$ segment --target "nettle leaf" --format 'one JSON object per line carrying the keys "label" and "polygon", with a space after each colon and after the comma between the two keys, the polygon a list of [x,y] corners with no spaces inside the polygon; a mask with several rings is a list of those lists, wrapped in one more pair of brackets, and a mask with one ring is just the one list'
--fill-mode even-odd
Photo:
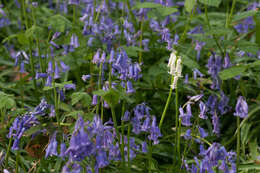
{"label": "nettle leaf", "polygon": [[106,92],[104,96],[103,96],[105,101],[111,106],[112,106],[116,105],[119,101],[120,95],[118,92],[119,91],[113,90],[115,89],[110,89],[110,90]]}
{"label": "nettle leaf", "polygon": [[63,32],[68,29],[72,27],[72,25],[70,21],[66,18],[64,16],[57,14],[59,15],[55,15],[51,17],[50,18],[47,22],[47,26],[51,26],[52,29],[59,32]]}
{"label": "nettle leaf", "polygon": [[166,16],[167,16],[173,13],[178,12],[178,9],[171,7],[163,7],[161,8],[157,8],[157,11],[161,14],[159,15]]}
{"label": "nettle leaf", "polygon": [[252,10],[248,11],[236,14],[237,15],[234,15],[232,22],[236,22],[240,20],[244,19],[248,17],[253,16],[255,15],[257,11],[255,10]]}
{"label": "nettle leaf", "polygon": [[6,108],[4,109],[10,109],[16,106],[16,102],[15,101],[12,97],[14,96],[3,93],[5,92],[0,92],[0,109]]}
{"label": "nettle leaf", "polygon": [[191,12],[194,7],[196,3],[196,0],[185,0],[185,4],[184,5],[187,12]]}
{"label": "nettle leaf", "polygon": [[103,96],[106,94],[106,91],[105,91],[101,89],[100,90],[94,91],[93,92],[94,95]]}
{"label": "nettle leaf", "polygon": [[25,35],[26,37],[30,38],[30,37],[35,39],[38,38],[43,38],[44,36],[44,29],[38,26],[33,25],[30,29],[26,30]]}
{"label": "nettle leaf", "polygon": [[182,62],[184,66],[185,64],[188,68],[192,69],[196,68],[199,69],[200,67],[197,62],[193,60],[186,55],[181,55],[183,61]]}
{"label": "nettle leaf", "polygon": [[90,95],[84,92],[76,92],[72,94],[71,97],[72,101],[72,105],[74,105],[80,101],[82,101],[82,104],[85,106],[89,106],[91,103],[92,98],[89,96]]}
{"label": "nettle leaf", "polygon": [[227,69],[225,69],[220,72],[219,71],[219,76],[222,80],[226,80],[234,77],[238,75],[239,75],[244,72],[247,68],[246,66],[241,65],[239,66],[234,66]]}
{"label": "nettle leaf", "polygon": [[17,36],[18,38],[18,42],[23,45],[29,45],[29,41],[28,37],[25,37],[27,36],[23,33],[19,33]]}
{"label": "nettle leaf", "polygon": [[136,4],[133,8],[133,9],[148,8],[156,8],[163,7],[161,4],[149,2],[145,2],[141,3],[136,3]]}
{"label": "nettle leaf", "polygon": [[199,2],[208,6],[220,7],[219,6],[222,0],[199,0]]}
{"label": "nettle leaf", "polygon": [[122,46],[122,47],[126,52],[128,56],[137,57],[138,56],[138,52],[140,51],[144,51],[144,50],[140,48],[135,46],[131,46],[127,47],[128,46]]}

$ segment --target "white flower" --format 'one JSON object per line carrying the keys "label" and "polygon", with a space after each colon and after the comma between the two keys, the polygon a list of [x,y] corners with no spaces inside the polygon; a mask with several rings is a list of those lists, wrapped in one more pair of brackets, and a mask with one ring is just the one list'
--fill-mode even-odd
{"label": "white flower", "polygon": [[175,76],[173,82],[170,86],[173,90],[174,89],[177,87],[177,82],[179,77],[177,76]]}
{"label": "white flower", "polygon": [[176,70],[176,75],[179,77],[181,77],[182,69],[182,61],[180,57],[179,57],[177,61]]}
{"label": "white flower", "polygon": [[170,56],[169,63],[168,61],[168,66],[170,69],[169,73],[172,75],[174,75],[174,74],[176,70],[176,68],[175,68],[177,56],[176,55],[176,51],[173,50],[173,51]]}

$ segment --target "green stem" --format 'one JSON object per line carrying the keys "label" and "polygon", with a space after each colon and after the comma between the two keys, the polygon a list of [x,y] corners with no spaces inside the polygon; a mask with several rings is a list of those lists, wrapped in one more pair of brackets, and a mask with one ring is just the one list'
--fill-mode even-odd
{"label": "green stem", "polygon": [[127,138],[128,143],[127,141],[127,151],[128,165],[128,173],[131,173],[131,167],[130,152],[130,134],[131,126],[129,123],[128,127]]}
{"label": "green stem", "polygon": [[[166,103],[162,114],[161,119],[159,123],[159,128],[161,129],[162,124],[166,115],[167,110],[170,102],[172,92],[172,88],[170,88],[170,89]],[[174,76],[172,74],[171,83],[172,84],[174,80]]]}
{"label": "green stem", "polygon": [[237,132],[237,153],[236,168],[236,172],[238,172],[239,168],[239,164],[240,150],[240,118],[241,117],[237,116],[237,129],[238,127]]}
{"label": "green stem", "polygon": [[[179,149],[178,151],[179,145],[178,141],[179,131],[179,127],[180,129],[179,124],[179,116],[178,118],[179,114],[179,110],[178,99],[178,86],[177,88],[176,86],[175,93],[175,122],[176,134],[177,134],[175,138],[176,151],[178,154],[179,157]],[[175,85],[177,86],[177,84]]]}
{"label": "green stem", "polygon": [[152,147],[151,140],[149,140],[149,154],[148,152],[149,156],[148,154],[149,158],[149,173],[153,172],[152,171]]}
{"label": "green stem", "polygon": [[17,150],[16,159],[16,166],[15,173],[20,173],[18,172],[19,166],[19,162],[20,152],[21,151]]}
{"label": "green stem", "polygon": [[8,146],[5,159],[5,168],[9,167],[8,166],[8,160],[11,147],[12,141],[12,137],[10,137]]}
{"label": "green stem", "polygon": [[226,22],[227,24],[227,26],[228,28],[232,19],[233,12],[236,4],[236,0],[233,0],[231,9],[230,14],[228,18],[228,21]]}
{"label": "green stem", "polygon": [[[101,62],[99,68],[99,73],[98,86],[98,90],[102,89],[101,88],[101,81],[102,77],[101,79],[102,73],[102,68],[103,64]],[[99,114],[99,103],[100,105],[99,100],[97,104],[96,114]]]}
{"label": "green stem", "polygon": [[[139,44],[140,48],[141,49],[142,49],[142,45],[143,35],[143,21],[144,17],[142,17],[141,24],[140,23],[141,26],[140,31],[141,31],[139,43],[140,45]],[[142,62],[142,52],[140,49],[139,54],[139,64],[143,63]]]}
{"label": "green stem", "polygon": [[[223,57],[225,56],[224,52],[219,43],[215,34],[213,34],[213,38],[216,43],[217,46],[221,53]],[[209,30],[211,30],[211,26],[209,20],[207,10],[207,5],[205,5],[205,15],[207,24],[209,28]]]}

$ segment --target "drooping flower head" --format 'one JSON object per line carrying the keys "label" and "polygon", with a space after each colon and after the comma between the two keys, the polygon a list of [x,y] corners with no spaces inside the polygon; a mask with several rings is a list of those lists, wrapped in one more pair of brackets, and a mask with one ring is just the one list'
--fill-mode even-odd
{"label": "drooping flower head", "polygon": [[243,97],[241,96],[240,95],[237,101],[236,108],[236,112],[233,114],[236,116],[238,116],[242,118],[246,118],[248,115],[248,107],[247,103]]}

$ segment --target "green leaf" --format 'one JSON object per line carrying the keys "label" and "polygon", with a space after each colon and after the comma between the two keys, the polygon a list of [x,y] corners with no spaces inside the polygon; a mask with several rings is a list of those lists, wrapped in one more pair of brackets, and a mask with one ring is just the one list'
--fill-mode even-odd
{"label": "green leaf", "polygon": [[167,16],[178,11],[178,9],[171,7],[164,7],[160,8],[157,8],[157,11],[161,14],[159,15],[166,16]]}
{"label": "green leaf", "polygon": [[199,0],[199,2],[208,6],[210,6],[219,7],[219,6],[221,2],[221,0]]}
{"label": "green leaf", "polygon": [[10,109],[16,106],[16,102],[15,101],[12,97],[12,95],[8,95],[2,92],[0,92],[0,109]]}
{"label": "green leaf", "polygon": [[194,7],[196,3],[196,0],[185,0],[185,4],[184,5],[187,12],[191,12]]}
{"label": "green leaf", "polygon": [[232,22],[236,22],[240,20],[244,19],[248,17],[253,16],[255,15],[257,11],[255,10],[251,10],[249,11],[248,11],[236,14],[233,18]]}
{"label": "green leaf", "polygon": [[260,165],[254,164],[240,164],[239,166],[239,170],[246,170],[248,173],[248,170],[260,170]]}
{"label": "green leaf", "polygon": [[256,39],[255,40],[257,41],[255,41],[258,45],[259,47],[260,45],[260,12],[259,10],[256,14],[256,16],[254,18],[256,25],[256,29],[255,27],[256,35],[255,33]]}
{"label": "green leaf", "polygon": [[126,52],[128,56],[137,57],[138,57],[138,53],[139,51],[143,51],[144,50],[140,48],[135,46],[128,46],[130,47],[126,46],[122,46],[122,47]]}
{"label": "green leaf", "polygon": [[82,101],[82,104],[85,106],[89,106],[91,104],[91,100],[92,100],[90,96],[88,96],[90,95],[84,92],[76,92],[72,94],[71,97],[72,101],[72,105],[74,105],[80,101]]}
{"label": "green leaf", "polygon": [[227,28],[223,28],[215,27],[213,28],[209,31],[208,31],[204,34],[209,35],[220,35],[221,36],[226,35],[232,33],[232,30]]}
{"label": "green leaf", "polygon": [[118,104],[120,96],[118,92],[116,90],[112,89],[109,90],[109,92],[108,90],[104,96],[104,100],[111,106],[115,106],[114,105]]}
{"label": "green leaf", "polygon": [[234,77],[241,74],[242,73],[246,70],[246,66],[242,66],[242,65],[240,66],[234,66],[224,70],[223,69],[220,73],[219,71],[219,75],[222,80],[226,80]]}
{"label": "green leaf", "polygon": [[24,135],[27,136],[33,135],[32,134],[37,132],[38,131],[42,129],[42,125],[40,124],[35,126],[34,126],[29,129],[30,130],[25,131]]}
{"label": "green leaf", "polygon": [[15,34],[11,34],[13,35],[10,35],[3,40],[2,43],[6,43],[5,42],[17,37],[19,35]]}
{"label": "green leaf", "polygon": [[94,91],[93,92],[94,95],[103,96],[106,94],[106,91],[105,91],[101,89],[100,90]]}
{"label": "green leaf", "polygon": [[38,26],[33,25],[32,27],[27,30],[26,31],[25,33],[26,37],[30,38],[29,37],[36,39],[39,38],[43,38],[44,36],[44,29]]}
{"label": "green leaf", "polygon": [[148,8],[155,8],[164,7],[162,5],[158,3],[147,2],[139,3],[140,2],[136,3],[136,4],[133,8],[133,9]]}
{"label": "green leaf", "polygon": [[23,45],[29,45],[29,41],[28,37],[25,37],[27,36],[23,33],[19,33],[18,36],[18,42]]}
{"label": "green leaf", "polygon": [[47,22],[47,26],[51,26],[52,29],[59,32],[63,32],[68,29],[72,27],[72,25],[70,21],[66,18],[63,16],[59,14],[58,14],[56,15],[55,15],[51,17],[50,18]]}
{"label": "green leaf", "polygon": [[200,67],[197,62],[193,60],[186,55],[181,55],[183,62],[182,60],[183,65],[187,66],[188,68],[192,69],[196,68],[199,69]]}
{"label": "green leaf", "polygon": [[256,137],[255,139],[250,141],[249,146],[250,154],[253,160],[258,160],[258,158],[259,154],[257,150],[258,150],[257,139]]}

